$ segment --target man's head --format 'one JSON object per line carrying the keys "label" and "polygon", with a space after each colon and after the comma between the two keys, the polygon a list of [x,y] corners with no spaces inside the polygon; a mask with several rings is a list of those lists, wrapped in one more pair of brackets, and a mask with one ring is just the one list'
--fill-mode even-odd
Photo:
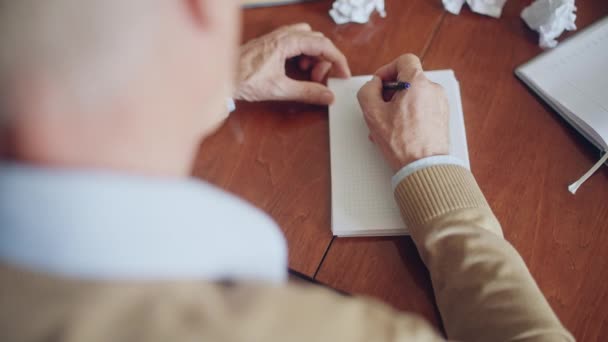
{"label": "man's head", "polygon": [[238,1],[192,0],[0,0],[0,118],[10,134],[11,152],[14,157],[24,161],[58,166],[108,168],[148,174],[169,175],[185,174],[200,139],[211,132],[224,119],[226,98],[230,96],[237,46],[238,26]]}

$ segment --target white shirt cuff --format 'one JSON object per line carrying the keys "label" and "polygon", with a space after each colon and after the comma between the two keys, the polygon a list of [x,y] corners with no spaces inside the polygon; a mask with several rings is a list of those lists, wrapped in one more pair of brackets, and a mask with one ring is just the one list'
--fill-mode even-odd
{"label": "white shirt cuff", "polygon": [[235,102],[232,98],[228,98],[226,101],[226,105],[229,113],[231,113],[236,110],[236,106]]}
{"label": "white shirt cuff", "polygon": [[453,156],[447,155],[442,155],[440,156],[433,156],[421,159],[411,163],[407,165],[400,170],[393,176],[392,181],[392,186],[393,190],[406,178],[410,175],[420,170],[430,167],[438,165],[456,165],[468,168],[468,166],[461,160]]}

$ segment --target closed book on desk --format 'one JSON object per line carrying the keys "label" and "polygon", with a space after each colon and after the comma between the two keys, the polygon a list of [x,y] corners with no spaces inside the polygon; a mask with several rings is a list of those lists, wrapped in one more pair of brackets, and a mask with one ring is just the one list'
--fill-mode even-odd
{"label": "closed book on desk", "polygon": [[[587,139],[599,149],[604,152],[608,151],[608,16],[573,37],[560,44],[557,48],[548,51],[516,69],[515,74],[545,101],[570,124]],[[583,182],[608,159],[608,153],[580,181],[572,185],[570,190],[574,193]]]}
{"label": "closed book on desk", "polygon": [[[365,123],[361,109],[356,97],[357,92],[373,76],[361,76],[348,79],[330,79],[328,85],[335,94],[336,99],[329,109],[331,167],[332,227],[333,234],[339,236],[371,236],[408,235],[407,228],[402,219],[394,198],[391,182],[394,173],[383,158],[377,147],[368,139],[369,131]],[[458,158],[468,166],[469,160],[459,85],[452,70],[425,72],[430,80],[442,85],[446,92],[450,108],[450,129],[451,149],[450,154]]]}

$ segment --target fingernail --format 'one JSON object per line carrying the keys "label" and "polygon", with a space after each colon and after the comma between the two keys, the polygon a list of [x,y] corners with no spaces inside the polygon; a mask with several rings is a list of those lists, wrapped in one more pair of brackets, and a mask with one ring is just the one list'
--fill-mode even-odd
{"label": "fingernail", "polygon": [[324,91],[321,96],[321,100],[325,103],[331,104],[332,102],[333,104],[334,97],[333,93],[329,91]]}

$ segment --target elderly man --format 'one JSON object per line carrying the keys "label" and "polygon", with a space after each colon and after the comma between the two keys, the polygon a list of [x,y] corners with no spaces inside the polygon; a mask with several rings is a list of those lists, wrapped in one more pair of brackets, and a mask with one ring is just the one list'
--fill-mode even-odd
{"label": "elderly man", "polygon": [[[435,341],[443,338],[415,314],[401,313],[371,300],[343,297],[324,289],[286,285],[286,246],[274,221],[250,205],[206,183],[188,178],[191,162],[201,139],[213,132],[227,116],[226,99],[258,100],[295,100],[328,105],[334,96],[321,82],[331,72],[342,78],[351,75],[345,58],[327,38],[303,24],[286,27],[246,44],[237,55],[238,1],[181,0],[171,1],[149,0],[0,0],[0,74],[3,156],[0,175],[0,341]],[[418,58],[406,54],[380,70],[358,94],[372,138],[397,175],[395,197],[432,278],[438,306],[449,338],[466,341],[573,341],[557,319],[516,251],[502,237],[501,229],[470,172],[453,163],[448,156],[448,109],[442,89],[425,78]],[[310,72],[311,82],[294,81],[285,75],[285,60],[298,56],[302,68]],[[413,88],[384,101],[381,80],[409,81]]]}

